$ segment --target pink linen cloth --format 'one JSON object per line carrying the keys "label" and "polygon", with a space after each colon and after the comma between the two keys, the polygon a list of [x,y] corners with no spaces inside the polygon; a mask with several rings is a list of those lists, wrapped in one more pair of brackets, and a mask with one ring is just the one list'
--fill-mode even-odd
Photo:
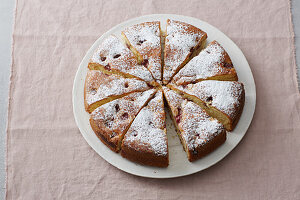
{"label": "pink linen cloth", "polygon": [[[14,27],[10,93],[8,115],[7,144],[7,172],[6,199],[154,199],[274,199],[299,199],[300,195],[300,98],[297,86],[293,34],[289,0],[253,0],[249,1],[235,0],[220,1],[216,0],[198,1],[174,0],[164,0],[127,1],[123,0],[103,1],[96,0],[82,1],[59,1],[17,0]],[[198,173],[181,178],[160,180],[140,177],[128,174],[112,166],[104,160],[89,146],[81,135],[74,121],[71,96],[74,77],[80,62],[88,49],[98,37],[114,26],[128,19],[153,13],[170,13],[195,17],[214,25],[231,38],[243,51],[251,67],[257,87],[257,102],[256,111],[251,125],[246,135],[239,145],[224,159],[213,167]]]}

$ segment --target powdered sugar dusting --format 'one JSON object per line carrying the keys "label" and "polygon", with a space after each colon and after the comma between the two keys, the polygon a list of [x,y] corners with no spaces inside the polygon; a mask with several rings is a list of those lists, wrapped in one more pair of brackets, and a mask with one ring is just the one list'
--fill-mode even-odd
{"label": "powdered sugar dusting", "polygon": [[86,86],[86,100],[89,105],[104,99],[112,96],[121,95],[132,92],[137,91],[142,91],[148,89],[149,89],[149,87],[146,82],[136,79],[124,78],[120,76],[114,75],[106,75],[101,72],[96,70],[93,70],[88,72]]}
{"label": "powdered sugar dusting", "polygon": [[165,80],[170,80],[170,79],[176,71],[177,67],[178,68],[191,52],[191,48],[193,48],[199,43],[200,39],[204,34],[202,31],[192,31],[188,28],[192,26],[191,25],[171,20],[170,21],[167,26],[167,33],[165,45],[165,54],[164,63],[165,63],[163,75]]}
{"label": "powdered sugar dusting", "polygon": [[211,105],[221,111],[228,115],[229,117],[234,118],[236,112],[241,105],[240,103],[242,99],[242,94],[244,90],[243,84],[239,82],[233,81],[225,81],[205,80],[207,81],[202,81],[195,84],[190,84],[185,87],[181,86],[173,86],[176,88],[189,94],[197,97],[205,102],[211,101]]}
{"label": "powdered sugar dusting", "polygon": [[91,117],[96,121],[103,127],[108,128],[116,133],[122,134],[127,129],[131,122],[137,114],[142,107],[155,92],[155,89],[151,89],[143,92],[138,92],[132,93],[122,98],[114,100],[110,102],[99,107],[92,112]]}
{"label": "powdered sugar dusting", "polygon": [[112,35],[110,35],[103,41],[93,55],[90,61],[91,62],[98,63],[104,66],[108,65],[114,58],[115,56],[120,54],[120,55],[124,57],[131,56],[130,54],[131,54],[130,50],[125,47],[116,36]]}
{"label": "powdered sugar dusting", "polygon": [[93,55],[90,61],[90,62],[95,63],[97,63],[103,66],[109,66],[110,68],[126,74],[130,74],[144,80],[149,82],[153,81],[153,78],[149,70],[143,66],[142,65],[138,65],[137,60],[133,53],[127,48],[124,45],[116,36],[112,35],[111,35],[103,41]]}
{"label": "powdered sugar dusting", "polygon": [[214,41],[214,42],[210,44],[207,48],[201,51],[199,55],[195,57],[189,62],[174,76],[174,80],[175,80],[177,84],[181,84],[183,82],[191,82],[200,79],[204,79],[220,74],[224,73],[228,70],[225,68],[221,67],[221,65],[225,60],[225,59],[224,55],[225,51],[218,43]]}
{"label": "powdered sugar dusting", "polygon": [[123,32],[131,43],[133,45],[138,48],[138,50],[144,54],[148,54],[148,49],[146,48],[160,48],[160,22],[147,22],[139,24],[126,28]]}
{"label": "powdered sugar dusting", "polygon": [[167,87],[163,86],[163,91],[165,96],[168,103],[171,108],[171,112],[172,110],[174,117],[175,115],[175,118],[178,113],[178,109],[181,109],[181,105],[184,100],[184,98],[180,95],[174,91],[170,89]]}
{"label": "powdered sugar dusting", "polygon": [[162,92],[158,91],[153,99],[149,102],[147,106],[142,109],[133,122],[131,126],[126,134],[122,144],[138,149],[153,152],[157,155],[165,156],[168,154],[167,141],[167,137],[165,131],[165,114],[163,105]]}
{"label": "powdered sugar dusting", "polygon": [[161,51],[160,28],[160,22],[147,22],[135,25],[134,25],[125,29],[122,33],[126,35],[126,37],[134,48],[142,55],[144,60],[148,60],[148,68],[151,72],[154,78],[158,80],[161,80]]}
{"label": "powdered sugar dusting", "polygon": [[199,146],[205,145],[207,142],[219,134],[224,131],[224,126],[215,119],[210,118],[206,113],[206,112],[202,110],[200,106],[190,101],[185,100],[182,104],[182,115],[181,120],[179,124],[180,130],[181,128],[181,133],[186,142],[187,145],[190,150],[194,150]]}

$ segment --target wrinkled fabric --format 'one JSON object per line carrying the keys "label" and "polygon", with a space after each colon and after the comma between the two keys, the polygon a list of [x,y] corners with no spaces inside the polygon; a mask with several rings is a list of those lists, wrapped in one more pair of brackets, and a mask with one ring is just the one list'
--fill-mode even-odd
{"label": "wrinkled fabric", "polygon": [[[116,0],[110,1],[93,0],[85,1],[60,1],[18,0],[16,6],[12,53],[11,80],[9,99],[7,141],[7,176],[6,199],[154,199],[274,199],[300,199],[300,98],[297,86],[293,34],[289,0],[254,0],[250,1],[234,0],[220,1],[216,0],[198,1],[177,0],[153,1]],[[72,110],[72,87],[76,71],[84,55],[95,40],[112,27],[126,20],[143,15],[155,13],[170,13],[191,16],[207,22],[218,28],[228,36],[241,48],[251,67],[255,80],[257,92],[257,102],[255,114],[251,125],[246,135],[239,145],[219,163],[201,172],[180,178],[159,180],[134,176],[117,169],[101,158],[85,141],[76,125]]]}

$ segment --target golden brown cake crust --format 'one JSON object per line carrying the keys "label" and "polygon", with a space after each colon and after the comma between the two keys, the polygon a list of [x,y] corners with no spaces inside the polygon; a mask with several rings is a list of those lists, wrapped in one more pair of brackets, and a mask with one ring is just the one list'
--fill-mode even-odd
{"label": "golden brown cake crust", "polygon": [[220,146],[226,141],[226,131],[224,130],[218,135],[209,141],[204,145],[202,146],[198,146],[196,149],[192,150],[190,148],[189,153],[190,157],[188,158],[190,162],[192,162],[198,160],[203,157],[207,155],[215,150]]}
{"label": "golden brown cake crust", "polygon": [[136,162],[143,165],[146,165],[158,167],[167,167],[169,162],[168,157],[166,156],[158,156],[154,154],[152,153],[154,152],[148,152],[145,150],[138,151],[134,148],[132,148],[129,146],[123,146],[122,148],[121,155],[125,158],[134,162]]}
{"label": "golden brown cake crust", "polygon": [[[105,132],[99,128],[95,121],[91,118],[90,119],[90,124],[93,130],[96,135],[102,142],[104,144],[108,147],[113,151],[116,152],[117,150],[118,144],[118,140],[117,138],[113,139],[110,138],[110,134],[106,132]],[[110,130],[109,131],[110,133]]]}

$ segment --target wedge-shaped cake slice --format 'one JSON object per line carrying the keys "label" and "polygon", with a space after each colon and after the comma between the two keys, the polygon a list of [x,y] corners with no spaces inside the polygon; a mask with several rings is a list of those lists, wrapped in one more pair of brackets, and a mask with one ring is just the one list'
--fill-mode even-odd
{"label": "wedge-shaped cake slice", "polygon": [[186,98],[193,101],[199,105],[212,117],[220,121],[228,131],[233,130],[237,123],[243,110],[244,103],[245,99],[245,93],[243,84],[239,82],[235,81],[227,81],[205,80],[207,81],[202,81],[195,84],[190,84],[182,86],[177,86],[174,84],[169,84],[168,87],[182,94]]}
{"label": "wedge-shaped cake slice", "polygon": [[147,22],[139,24],[134,25],[125,29],[122,33],[122,35],[125,41],[127,46],[131,49],[138,59],[139,64],[140,63],[149,69],[153,76],[157,80],[161,80],[162,71],[161,46],[161,40],[160,21],[155,21],[153,22]]}
{"label": "wedge-shaped cake slice", "polygon": [[115,100],[101,106],[94,110],[91,115],[90,119],[90,123],[92,128],[100,140],[112,150],[116,152],[120,151],[121,142],[125,134],[135,117],[138,113],[147,103],[155,93],[157,89],[152,89],[142,92],[138,92],[132,93],[127,96]]}
{"label": "wedge-shaped cake slice", "polygon": [[148,105],[141,110],[131,125],[124,138],[122,144],[121,151],[121,155],[126,158],[130,160],[141,164],[160,167],[167,167],[169,162],[168,157],[168,148],[166,131],[165,118],[164,105],[162,93],[159,89],[154,98],[149,101]]}
{"label": "wedge-shaped cake slice", "polygon": [[137,79],[131,78],[125,78],[121,76],[115,75],[108,75],[98,70],[89,70],[86,77],[85,84],[84,95],[84,99],[86,111],[90,113],[98,107],[102,105],[115,99],[120,98],[130,93],[140,91],[144,91],[151,88],[145,82]]}
{"label": "wedge-shaped cake slice", "polygon": [[184,148],[187,154],[188,160],[192,162],[201,158],[214,150],[226,141],[226,132],[222,124],[220,124],[217,120],[212,118],[198,105],[190,101],[185,100],[182,96],[166,87],[163,87],[164,94],[171,111],[171,115],[177,130],[179,137]]}
{"label": "wedge-shaped cake slice", "polygon": [[185,100],[182,105],[182,112],[180,117],[180,121],[178,125],[179,129],[181,133],[182,141],[184,141],[184,147],[188,157],[188,160],[192,162],[199,159],[208,154],[216,149],[226,141],[226,132],[224,126],[215,119],[211,118],[200,106],[190,101]]}
{"label": "wedge-shaped cake slice", "polygon": [[167,22],[167,26],[165,42],[164,55],[163,83],[167,84],[178,71],[194,56],[198,54],[205,44],[207,36],[207,34],[198,28],[189,24],[182,22],[172,20],[168,19]]}
{"label": "wedge-shaped cake slice", "polygon": [[200,52],[198,56],[195,57],[189,62],[174,76],[173,80],[179,85],[185,84],[194,83],[204,80],[214,80],[233,81],[237,81],[238,77],[229,56],[225,50],[217,41],[212,41],[206,48]]}
{"label": "wedge-shaped cake slice", "polygon": [[142,65],[139,65],[137,60],[134,54],[114,35],[111,35],[103,41],[92,57],[89,64],[89,68],[95,70],[100,70],[108,74],[116,74],[121,75],[128,78],[137,78],[148,82],[151,84],[156,84],[149,70]]}

